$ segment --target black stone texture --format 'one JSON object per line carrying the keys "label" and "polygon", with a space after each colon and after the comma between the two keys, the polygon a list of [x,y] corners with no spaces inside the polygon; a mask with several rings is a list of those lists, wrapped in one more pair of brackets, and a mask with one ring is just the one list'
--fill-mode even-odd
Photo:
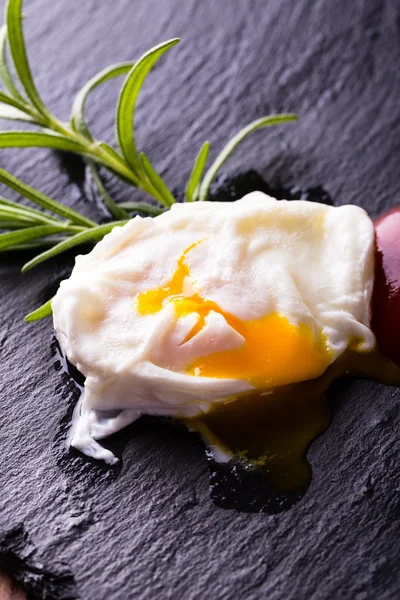
{"label": "black stone texture", "polygon": [[[313,468],[313,483],[304,498],[290,510],[277,515],[243,513],[216,507],[210,499],[208,469],[201,441],[182,427],[151,418],[138,423],[111,441],[122,453],[122,466],[108,470],[64,449],[62,441],[75,391],[55,367],[50,320],[26,326],[22,316],[39,304],[68,269],[68,256],[23,275],[18,270],[27,257],[4,255],[0,259],[0,428],[0,565],[8,567],[33,595],[58,599],[79,597],[85,600],[155,599],[340,600],[396,599],[400,596],[399,555],[400,536],[399,473],[400,390],[357,380],[333,387],[333,425],[312,445],[308,456]],[[138,141],[174,190],[181,192],[201,142],[210,138],[212,154],[242,125],[271,111],[296,111],[301,122],[255,133],[232,157],[224,174],[256,170],[272,184],[303,189],[323,185],[335,204],[356,203],[375,216],[400,202],[400,3],[375,0],[232,0],[228,1],[199,0],[25,0],[27,45],[37,83],[51,109],[67,120],[73,96],[87,79],[110,63],[135,58],[152,45],[176,35],[183,37],[149,78],[140,97],[138,112]],[[103,215],[88,191],[80,163],[45,150],[0,151],[0,166],[47,193],[100,219]],[[117,86],[110,82],[90,98],[90,121],[97,135],[111,141]],[[110,180],[110,189],[117,198],[140,198],[140,194]]]}

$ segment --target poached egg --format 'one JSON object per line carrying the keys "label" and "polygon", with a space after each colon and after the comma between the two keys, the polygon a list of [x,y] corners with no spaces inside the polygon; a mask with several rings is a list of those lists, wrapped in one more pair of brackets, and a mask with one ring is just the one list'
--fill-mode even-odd
{"label": "poached egg", "polygon": [[136,217],[124,226],[115,228],[86,256],[78,256],[70,278],[62,282],[52,304],[55,329],[63,352],[86,378],[81,401],[76,410],[70,443],[85,453],[112,463],[116,458],[95,441],[123,427],[143,414],[162,415],[192,419],[249,394],[264,394],[266,404],[272,391],[319,378],[346,352],[367,353],[375,347],[375,337],[370,326],[370,309],[374,278],[374,226],[365,211],[354,205],[335,207],[304,201],[278,201],[260,192],[254,192],[233,203],[201,202],[176,204],[167,212],[155,218]]}

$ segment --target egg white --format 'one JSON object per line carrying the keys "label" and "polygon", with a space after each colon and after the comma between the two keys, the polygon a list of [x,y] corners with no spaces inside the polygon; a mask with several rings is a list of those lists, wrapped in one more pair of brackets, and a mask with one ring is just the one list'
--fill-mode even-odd
{"label": "egg white", "polygon": [[[78,257],[70,278],[62,283],[52,303],[55,329],[62,348],[69,359],[86,376],[85,389],[71,442],[85,452],[112,462],[112,455],[93,442],[144,414],[192,417],[207,411],[212,404],[254,388],[246,379],[199,377],[186,374],[187,368],[196,358],[223,350],[234,350],[244,343],[242,336],[230,326],[221,314],[211,311],[202,330],[186,343],[185,339],[199,317],[194,313],[178,318],[171,301],[155,314],[142,315],[135,305],[135,298],[147,291],[167,285],[176,269],[177,261],[191,245],[196,243],[186,258],[198,294],[215,302],[224,310],[247,322],[277,312],[295,325],[309,325],[316,336],[322,331],[333,362],[344,352],[353,339],[357,339],[361,352],[372,349],[376,341],[370,327],[370,311],[374,266],[374,231],[372,222],[363,209],[351,205],[335,207],[303,201],[278,201],[260,192],[255,192],[233,203],[200,202],[174,205],[171,210],[153,219],[136,217],[123,227],[116,227],[87,255]],[[185,280],[184,295],[191,296],[193,283]],[[107,418],[110,410],[126,411]]]}

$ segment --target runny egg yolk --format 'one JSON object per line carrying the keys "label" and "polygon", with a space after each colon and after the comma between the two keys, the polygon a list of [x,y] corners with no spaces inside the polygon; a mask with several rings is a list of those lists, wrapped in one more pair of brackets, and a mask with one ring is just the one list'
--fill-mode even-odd
{"label": "runny egg yolk", "polygon": [[245,321],[230,313],[223,310],[216,302],[204,298],[196,292],[189,296],[184,295],[184,283],[186,278],[190,279],[191,289],[195,289],[195,282],[191,278],[190,268],[185,260],[188,254],[201,240],[187,247],[177,262],[177,267],[170,281],[163,287],[147,291],[138,295],[135,302],[136,308],[141,315],[157,314],[168,302],[173,304],[177,319],[193,313],[198,314],[198,320],[181,344],[186,343],[205,327],[207,317],[211,311],[222,315],[228,324],[243,337],[243,345],[236,349],[219,351],[199,357],[187,368],[186,373],[193,376],[233,379],[245,379],[256,388],[276,387],[315,378],[321,375],[332,361],[331,354],[321,331],[316,337],[311,327],[304,324],[297,325],[289,322],[287,318],[275,312],[254,320]]}

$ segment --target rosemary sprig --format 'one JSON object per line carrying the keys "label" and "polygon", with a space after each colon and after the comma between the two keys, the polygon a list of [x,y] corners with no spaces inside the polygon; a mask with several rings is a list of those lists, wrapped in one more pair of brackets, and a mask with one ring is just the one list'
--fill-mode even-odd
{"label": "rosemary sprig", "polygon": [[7,230],[0,234],[0,252],[46,246],[50,243],[56,247],[68,238],[74,239],[78,235],[84,233],[90,234],[86,239],[98,239],[99,225],[86,217],[38,191],[19,180],[0,168],[0,181],[46,211],[44,212],[0,197],[0,229]]}
{"label": "rosemary sprig", "polygon": [[[47,249],[24,265],[25,271],[52,257],[83,243],[96,243],[115,226],[125,223],[133,211],[153,216],[169,209],[177,200],[146,154],[137,148],[135,137],[136,108],[138,96],[145,79],[156,63],[164,54],[180,41],[176,37],[152,48],[136,61],[112,65],[96,75],[83,86],[74,99],[69,123],[62,123],[46,106],[35,84],[29,64],[23,32],[22,17],[23,0],[7,0],[4,25],[0,30],[0,81],[3,87],[0,91],[0,119],[26,122],[38,130],[16,131],[0,131],[0,148],[39,147],[76,153],[84,158],[99,193],[113,220],[109,223],[100,225],[22,182],[0,168],[0,180],[42,210],[0,198],[0,241],[0,251]],[[239,131],[218,154],[206,171],[210,142],[205,142],[198,153],[186,187],[185,200],[189,202],[207,200],[211,184],[228,157],[249,134],[261,128],[296,120],[296,115],[290,113],[267,116],[254,121]],[[88,98],[92,91],[105,82],[120,76],[126,76],[117,102],[115,124],[117,150],[105,142],[95,139],[87,124],[85,110]],[[153,202],[128,202],[117,204],[105,188],[99,173],[99,168],[105,168],[128,184],[145,192],[152,198]],[[27,316],[27,321],[35,320],[51,313],[51,301]],[[15,74],[9,66],[7,47],[10,52]]]}
{"label": "rosemary sprig", "polygon": [[[8,42],[19,82],[25,93],[25,97],[18,92],[4,54],[5,42],[3,48],[3,68],[0,72],[7,91],[1,94],[0,101],[18,110],[18,114],[11,115],[9,110],[4,116],[8,118],[17,118],[41,127],[42,132],[0,132],[0,147],[46,147],[59,150],[74,152],[108,169],[128,183],[148,193],[164,206],[169,206],[169,198],[165,199],[145,174],[135,145],[133,133],[134,115],[138,93],[145,78],[158,59],[171,47],[180,40],[176,39],[164,43],[148,52],[136,64],[115,65],[97,75],[79,92],[75,100],[70,124],[63,123],[49,111],[42,100],[34,82],[27,56],[22,27],[22,8],[23,0],[8,0],[6,8],[6,24],[1,33],[1,37]],[[130,68],[118,102],[116,125],[118,143],[121,149],[121,155],[105,143],[94,139],[88,128],[83,115],[84,107],[88,94],[99,85],[109,79],[125,73]]]}
{"label": "rosemary sprig", "polygon": [[0,168],[0,181],[18,193],[37,205],[60,216],[70,220],[71,222],[81,226],[92,227],[96,225],[96,223],[72,209],[54,200],[32,187],[24,183],[4,170]]}
{"label": "rosemary sprig", "polygon": [[[78,92],[73,103],[70,124],[62,123],[46,106],[35,85],[29,64],[23,33],[22,16],[23,0],[8,0],[6,8],[6,22],[0,33],[0,78],[6,90],[0,94],[0,102],[8,106],[3,118],[22,120],[38,126],[42,131],[0,133],[0,147],[48,147],[52,149],[76,152],[95,164],[106,168],[128,183],[145,191],[159,203],[168,208],[175,199],[149,159],[137,149],[135,139],[135,121],[137,97],[148,74],[156,63],[165,53],[179,42],[178,38],[171,39],[151,49],[135,62],[112,65],[95,76]],[[104,82],[122,75],[127,75],[119,96],[116,112],[116,139],[119,149],[119,153],[109,145],[94,138],[89,129],[84,114],[85,106],[90,93]],[[205,200],[213,178],[234,148],[250,133],[262,127],[294,120],[296,116],[292,114],[285,114],[258,120],[241,130],[229,144],[220,153],[208,171],[202,184],[200,180],[202,173],[198,168],[194,169],[188,184],[190,200],[197,198],[194,189],[198,188],[201,200]],[[7,62],[6,49],[8,42],[19,84],[23,91],[19,91]],[[116,210],[111,200],[108,207],[115,218],[120,218],[121,214],[113,214]],[[208,151],[201,155],[204,169]]]}

